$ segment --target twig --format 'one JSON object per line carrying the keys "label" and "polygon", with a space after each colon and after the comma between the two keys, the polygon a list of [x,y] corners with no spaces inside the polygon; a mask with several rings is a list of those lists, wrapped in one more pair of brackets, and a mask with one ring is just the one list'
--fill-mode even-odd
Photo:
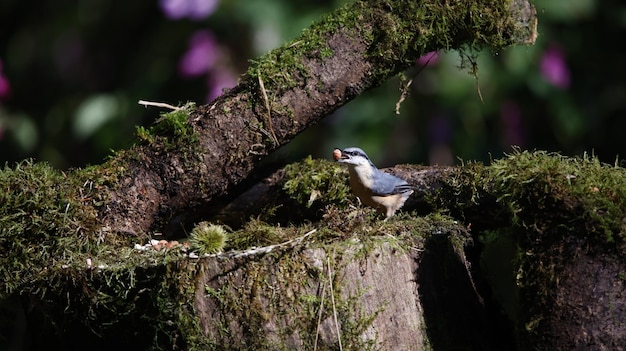
{"label": "twig", "polygon": [[172,109],[170,110],[176,111],[181,110],[181,107],[177,107],[166,103],[154,102],[140,100],[139,99],[138,104],[145,106],[145,107],[150,106],[165,108]]}
{"label": "twig", "polygon": [[472,73],[475,79],[477,92],[481,102],[482,103],[484,104],[484,102],[480,87],[479,79],[478,74],[478,65],[476,61],[470,57],[470,61],[472,65]]}
{"label": "twig", "polygon": [[[409,87],[411,86],[413,79],[419,75],[428,65],[434,57],[438,56],[438,52],[436,52],[429,56],[427,60],[419,69],[413,76],[405,85],[401,87],[401,95],[398,102],[396,104],[395,112],[398,116],[400,113],[400,108],[402,103],[406,98],[408,95],[409,91]],[[403,79],[402,79],[401,83],[405,80]]]}
{"label": "twig", "polygon": [[398,116],[400,113],[400,109],[401,105],[408,95],[410,86],[411,86],[413,79],[410,79],[406,84],[401,87],[401,95],[395,106],[395,112]]}
{"label": "twig", "polygon": [[334,292],[332,284],[332,274],[330,264],[330,260],[328,256],[327,259],[328,271],[328,275],[330,290],[331,301],[333,309],[333,313],[336,329],[338,339],[339,349],[341,351],[342,351],[341,334],[339,328],[339,327],[336,308],[334,297]]}
{"label": "twig", "polygon": [[305,239],[317,231],[317,229],[313,229],[302,236],[297,238],[292,239],[282,243],[253,249],[242,252],[235,253],[230,255],[233,258],[237,258],[260,254],[268,253],[277,248],[289,245],[293,245],[301,243]]}
{"label": "twig", "polygon": [[267,94],[261,75],[259,73],[258,78],[258,79],[262,94],[264,99],[265,105],[267,112],[268,127],[271,133],[274,142],[276,146],[277,144],[278,146],[279,142],[277,138],[273,129],[272,121],[271,116],[271,111],[269,101]]}
{"label": "twig", "polygon": [[318,320],[317,324],[316,333],[314,344],[314,351],[316,351],[318,342],[320,328],[321,326],[321,321],[324,305],[325,295],[326,285],[324,282],[322,289],[321,297],[320,308],[318,315]]}
{"label": "twig", "polygon": [[476,82],[476,86],[477,92],[481,102],[482,103],[484,104],[484,100],[481,91],[478,77],[476,74],[475,78]]}

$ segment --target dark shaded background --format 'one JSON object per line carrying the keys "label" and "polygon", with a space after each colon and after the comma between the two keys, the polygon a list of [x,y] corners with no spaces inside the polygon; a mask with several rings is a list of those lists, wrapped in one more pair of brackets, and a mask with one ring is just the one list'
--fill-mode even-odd
{"label": "dark shaded background", "polygon": [[[38,1],[4,0],[0,3],[0,162],[12,164],[29,156],[62,169],[100,163],[111,151],[132,145],[135,125],[148,125],[159,116],[159,109],[138,106],[139,99],[177,104],[188,102],[207,103],[225,87],[232,86],[248,66],[248,60],[284,43],[325,13],[339,6],[343,1],[293,0],[153,0],[149,1],[83,0]],[[309,155],[329,158],[333,147],[361,146],[380,167],[396,163],[453,164],[461,159],[486,161],[512,149],[511,145],[577,155],[587,151],[612,164],[626,149],[626,77],[624,41],[626,34],[626,5],[619,1],[565,0],[534,1],[538,11],[540,36],[535,46],[511,48],[502,52],[478,52],[478,83],[468,68],[459,68],[461,61],[458,52],[440,52],[417,61],[416,67],[406,72],[406,79],[413,79],[409,95],[396,115],[395,106],[400,96],[400,78],[393,79],[354,100],[283,149],[280,157],[287,161]]]}

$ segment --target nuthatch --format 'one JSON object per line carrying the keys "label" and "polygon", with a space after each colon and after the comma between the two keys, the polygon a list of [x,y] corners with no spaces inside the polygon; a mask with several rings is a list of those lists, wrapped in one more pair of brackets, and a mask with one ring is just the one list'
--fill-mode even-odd
{"label": "nuthatch", "polygon": [[343,150],[336,148],[333,152],[333,157],[337,162],[344,163],[348,166],[349,174],[349,183],[353,192],[360,200],[364,204],[375,208],[380,212],[385,214],[387,219],[392,216],[398,209],[402,207],[407,199],[413,192],[412,187],[404,180],[387,173],[380,171],[370,160],[363,150],[355,147],[351,147]]}

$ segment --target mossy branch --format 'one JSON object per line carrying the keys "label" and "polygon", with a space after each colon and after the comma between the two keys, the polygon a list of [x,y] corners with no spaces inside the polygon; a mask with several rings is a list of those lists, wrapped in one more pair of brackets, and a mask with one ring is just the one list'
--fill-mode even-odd
{"label": "mossy branch", "polygon": [[[162,117],[151,127],[138,129],[138,144],[129,150],[119,151],[103,164],[65,174],[45,167],[18,166],[33,172],[47,170],[45,179],[64,191],[55,194],[64,197],[55,204],[47,203],[54,198],[44,195],[49,187],[30,180],[6,186],[17,199],[27,193],[34,193],[26,209],[6,206],[3,210],[3,227],[35,232],[44,231],[60,236],[75,234],[90,240],[99,241],[126,236],[147,238],[155,231],[181,230],[181,224],[195,220],[184,215],[244,190],[239,185],[252,174],[258,161],[308,127],[359,94],[410,66],[419,57],[429,51],[469,47],[501,49],[509,45],[532,43],[536,35],[536,20],[533,8],[527,1],[483,0],[443,2],[431,0],[413,1],[351,1],[302,32],[300,37],[255,60],[237,87],[221,96],[210,106],[187,105]],[[23,216],[17,211],[26,211],[24,215],[42,219],[28,229],[13,220]],[[55,219],[58,212],[67,218],[59,225]],[[7,168],[4,176],[11,177],[18,173]]]}
{"label": "mossy branch", "polygon": [[[308,127],[356,96],[412,65],[421,55],[434,50],[450,50],[464,48],[500,50],[512,45],[533,43],[536,33],[535,9],[527,1],[479,0],[444,2],[429,0],[415,1],[401,0],[395,1],[372,0],[350,2],[325,17],[304,31],[301,36],[254,61],[237,86],[220,97],[210,106],[189,107],[172,113],[176,118],[166,117],[150,130],[140,129],[142,142],[131,150],[119,153],[99,169],[117,169],[117,178],[106,187],[107,206],[99,206],[97,210],[107,233],[124,233],[144,236],[152,230],[161,230],[171,221],[186,222],[178,216],[200,206],[205,206],[241,190],[236,187],[253,174],[258,161]],[[183,114],[187,124],[178,123]],[[149,130],[158,132],[157,138]]]}

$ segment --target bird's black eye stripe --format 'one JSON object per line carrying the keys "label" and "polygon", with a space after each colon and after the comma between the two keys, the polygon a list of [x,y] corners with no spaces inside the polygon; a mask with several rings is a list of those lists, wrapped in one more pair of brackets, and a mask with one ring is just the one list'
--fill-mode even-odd
{"label": "bird's black eye stripe", "polygon": [[344,149],[343,153],[350,156],[361,156],[365,158],[368,158],[365,154],[359,151],[345,151]]}

